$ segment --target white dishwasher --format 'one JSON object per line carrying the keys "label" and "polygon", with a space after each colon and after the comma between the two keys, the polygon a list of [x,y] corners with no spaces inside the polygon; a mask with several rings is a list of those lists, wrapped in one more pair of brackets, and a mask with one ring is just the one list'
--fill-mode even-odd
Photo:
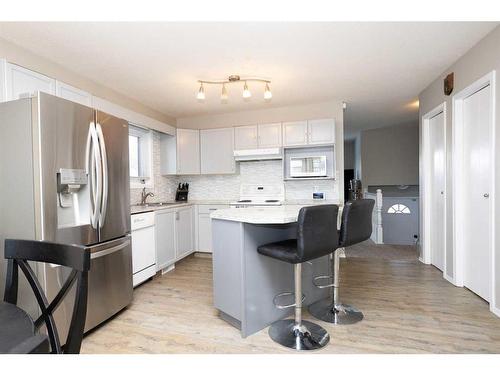
{"label": "white dishwasher", "polygon": [[133,214],[131,217],[132,243],[133,284],[134,287],[142,283],[151,277],[155,275],[156,271],[155,231],[155,215],[153,211],[145,213]]}

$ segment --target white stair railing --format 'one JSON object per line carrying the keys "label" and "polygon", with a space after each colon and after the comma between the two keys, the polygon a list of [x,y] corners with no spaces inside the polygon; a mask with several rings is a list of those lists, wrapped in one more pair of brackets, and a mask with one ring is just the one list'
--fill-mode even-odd
{"label": "white stair railing", "polygon": [[375,199],[375,204],[374,209],[372,215],[372,228],[373,228],[371,237],[370,237],[373,242],[377,244],[383,244],[383,232],[382,217],[383,195],[381,189],[377,189],[375,193],[365,192],[365,198],[370,199]]}

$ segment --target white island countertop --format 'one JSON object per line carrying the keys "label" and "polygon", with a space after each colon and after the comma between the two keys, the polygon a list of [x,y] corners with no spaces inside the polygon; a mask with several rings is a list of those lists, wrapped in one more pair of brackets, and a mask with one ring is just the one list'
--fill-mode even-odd
{"label": "white island countertop", "polygon": [[[230,208],[226,209],[221,209],[214,211],[211,215],[212,219],[224,220],[240,222],[252,224],[285,224],[297,222],[298,215],[300,208],[306,206],[305,204],[295,205],[289,205],[265,207]],[[315,204],[338,204],[338,202],[333,202],[323,201],[320,203]]]}

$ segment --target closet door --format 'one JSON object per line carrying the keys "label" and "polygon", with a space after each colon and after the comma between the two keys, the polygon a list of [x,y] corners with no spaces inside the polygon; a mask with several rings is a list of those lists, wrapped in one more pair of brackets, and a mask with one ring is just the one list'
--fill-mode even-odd
{"label": "closet door", "polygon": [[444,116],[443,111],[429,120],[430,145],[431,151],[431,180],[430,184],[431,194],[430,222],[431,232],[431,263],[440,270],[444,272],[445,240],[445,236],[446,232],[444,216],[445,208],[445,180],[446,168]]}
{"label": "closet door", "polygon": [[492,223],[490,210],[491,166],[491,148],[490,144],[491,134],[490,99],[491,87],[487,86],[463,100],[464,132],[464,189],[466,199],[459,204],[465,205],[464,242],[465,253],[464,262],[464,285],[484,299],[489,301],[491,280],[491,263],[490,254]]}

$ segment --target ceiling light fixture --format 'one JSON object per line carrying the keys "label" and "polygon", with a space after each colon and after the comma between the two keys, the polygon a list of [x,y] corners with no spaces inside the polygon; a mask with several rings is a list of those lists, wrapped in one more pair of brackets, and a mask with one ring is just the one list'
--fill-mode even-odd
{"label": "ceiling light fixture", "polygon": [[227,79],[221,80],[198,80],[200,87],[198,92],[196,96],[199,101],[204,101],[205,99],[204,84],[217,85],[222,85],[221,96],[221,102],[225,103],[228,99],[228,94],[226,84],[237,83],[243,81],[244,83],[242,97],[246,100],[251,98],[252,94],[248,86],[248,82],[258,82],[265,83],[264,99],[268,101],[272,99],[272,93],[270,89],[270,85],[271,81],[268,79],[257,77],[241,77],[238,75],[230,75]]}
{"label": "ceiling light fixture", "polygon": [[203,83],[201,83],[199,90],[196,97],[198,101],[204,101],[205,99],[205,94],[204,90]]}
{"label": "ceiling light fixture", "polygon": [[251,93],[249,89],[248,88],[247,82],[245,80],[244,86],[243,93],[242,95],[244,99],[249,99],[251,97]]}
{"label": "ceiling light fixture", "polygon": [[225,84],[223,84],[222,87],[221,96],[221,100],[223,103],[227,102],[228,98],[228,95],[227,90]]}
{"label": "ceiling light fixture", "polygon": [[269,83],[266,83],[264,95],[264,99],[267,100],[271,100],[272,98],[272,93],[269,86]]}

